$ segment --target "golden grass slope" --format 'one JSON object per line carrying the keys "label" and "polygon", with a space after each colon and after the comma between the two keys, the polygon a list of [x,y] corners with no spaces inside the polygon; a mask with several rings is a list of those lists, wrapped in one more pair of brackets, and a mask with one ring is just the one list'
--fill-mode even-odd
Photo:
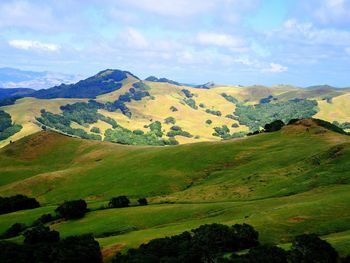
{"label": "golden grass slope", "polygon": [[[233,86],[216,86],[210,89],[198,89],[186,86],[178,86],[173,84],[144,81],[150,88],[149,92],[151,96],[138,101],[133,101],[126,104],[132,113],[132,117],[128,118],[119,111],[111,112],[99,110],[101,114],[113,118],[121,125],[131,130],[139,129],[148,132],[147,125],[155,121],[161,121],[164,133],[168,132],[173,124],[165,124],[164,120],[168,117],[176,118],[176,124],[186,131],[192,134],[192,138],[177,136],[176,139],[182,144],[203,141],[217,141],[221,138],[213,136],[213,128],[226,125],[230,128],[231,132],[248,131],[248,127],[241,125],[236,128],[230,127],[238,121],[224,117],[235,112],[235,105],[223,98],[220,94],[225,93],[234,97],[241,102],[254,105],[262,99],[271,95],[282,101],[297,97],[303,98],[307,96],[311,99],[316,99],[319,106],[319,111],[315,117],[329,121],[350,122],[350,91],[346,90],[323,93],[318,90],[308,90],[286,85],[280,85],[269,87],[256,85],[251,87]],[[11,140],[15,141],[27,135],[32,134],[41,129],[35,124],[35,118],[39,116],[42,108],[54,113],[60,113],[60,106],[70,103],[88,100],[74,99],[59,99],[43,100],[32,98],[25,98],[19,100],[13,105],[0,108],[11,114],[14,122],[23,125],[23,130],[6,140],[0,142],[0,147],[7,145]],[[98,96],[96,100],[102,102],[112,102],[131,88],[132,84],[140,80],[129,74],[127,79],[123,81],[123,87],[116,91]],[[100,127],[102,138],[104,133],[111,126],[100,121],[88,126],[83,126],[73,123],[72,128],[81,128],[88,132],[93,127]],[[194,109],[184,103],[185,96],[182,89],[190,90],[197,106],[201,104],[205,106]],[[223,115],[217,116],[207,113],[206,109],[220,111]],[[325,100],[325,96],[336,96],[330,101]],[[176,112],[169,110],[172,106],[178,108]],[[213,124],[207,125],[206,120],[211,120]]]}

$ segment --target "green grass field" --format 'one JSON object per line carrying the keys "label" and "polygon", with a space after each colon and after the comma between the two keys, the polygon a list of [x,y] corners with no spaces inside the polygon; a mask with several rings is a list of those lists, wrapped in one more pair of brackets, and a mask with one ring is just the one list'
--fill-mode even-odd
{"label": "green grass field", "polygon": [[[65,236],[92,232],[100,243],[107,258],[118,250],[136,246],[153,238],[176,234],[203,224],[213,222],[231,224],[246,222],[257,228],[264,243],[288,244],[294,236],[303,233],[317,233],[331,242],[343,256],[350,253],[350,211],[348,207],[350,199],[350,137],[332,132],[318,126],[312,120],[307,120],[298,125],[287,126],[278,132],[222,142],[208,142],[168,147],[143,147],[127,146],[76,139],[51,132],[40,132],[13,143],[0,150],[0,196],[6,196],[20,193],[37,198],[43,206],[37,209],[17,212],[0,216],[0,232],[5,231],[12,223],[19,222],[29,224],[44,213],[53,212],[56,205],[66,200],[82,198],[88,201],[92,211],[80,220],[54,222],[51,226]],[[150,202],[149,206],[118,209],[95,210],[114,196],[127,195],[134,201],[140,197],[146,197]]]}

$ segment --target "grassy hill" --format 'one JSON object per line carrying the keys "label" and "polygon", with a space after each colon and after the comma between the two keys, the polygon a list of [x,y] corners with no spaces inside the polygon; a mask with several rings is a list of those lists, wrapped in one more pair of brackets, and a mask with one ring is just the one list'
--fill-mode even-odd
{"label": "grassy hill", "polygon": [[[350,91],[346,89],[338,89],[328,86],[316,86],[308,88],[301,88],[285,85],[267,87],[258,85],[249,87],[215,85],[206,90],[183,85],[169,80],[153,78],[143,81],[126,71],[112,70],[106,70],[75,84],[58,86],[50,89],[37,91],[33,96],[38,98],[26,98],[18,99],[14,105],[0,107],[0,109],[10,114],[15,124],[21,125],[23,129],[11,137],[0,142],[0,147],[41,130],[37,120],[41,115],[41,110],[60,115],[65,115],[60,107],[79,102],[87,103],[90,98],[98,103],[97,112],[101,115],[112,119],[117,122],[119,126],[132,132],[136,130],[149,133],[149,125],[156,121],[161,122],[163,135],[158,139],[169,140],[167,134],[172,131],[172,126],[178,126],[190,136],[178,135],[174,137],[180,144],[207,141],[219,141],[224,137],[237,136],[234,134],[243,134],[260,128],[277,117],[283,119],[317,117],[331,122],[336,121],[340,123],[350,122]],[[100,119],[95,122],[78,123],[71,119],[69,128],[83,130],[86,138],[94,135],[90,130],[94,127],[99,128],[100,132],[99,136],[102,140],[106,138],[105,134],[107,130],[113,129],[111,125]],[[315,103],[314,109],[306,109],[303,114],[296,111],[308,105],[302,101]],[[229,128],[228,134],[217,136],[217,129]],[[174,119],[172,123],[166,122],[170,118]]]}
{"label": "grassy hill", "polygon": [[[57,204],[65,200],[81,198],[88,200],[91,211],[83,219],[71,221],[58,221],[50,225],[64,236],[91,232],[98,238],[106,257],[121,249],[136,246],[153,238],[182,232],[205,223],[216,222],[228,224],[247,222],[260,230],[262,242],[273,242],[287,245],[296,234],[314,232],[326,238],[343,254],[350,253],[350,212],[348,206],[350,199],[350,137],[329,130],[320,126],[313,120],[305,120],[296,124],[284,127],[281,131],[237,139],[217,142],[206,142],[168,147],[126,146],[103,142],[82,140],[51,132],[39,132],[12,143],[0,150],[0,196],[20,193],[37,198],[43,206],[37,209],[17,212],[0,216],[0,233],[15,222],[29,224],[42,214],[53,211]],[[112,197],[125,194],[134,201],[145,196],[150,202],[149,206],[102,210],[97,209]]]}

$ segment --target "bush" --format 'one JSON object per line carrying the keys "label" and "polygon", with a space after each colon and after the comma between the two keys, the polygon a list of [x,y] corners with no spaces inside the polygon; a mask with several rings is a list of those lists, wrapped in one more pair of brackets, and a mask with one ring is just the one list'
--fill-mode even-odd
{"label": "bush", "polygon": [[101,130],[97,127],[92,127],[90,131],[94,133],[100,134],[101,132]]}
{"label": "bush", "polygon": [[143,206],[148,205],[148,202],[146,198],[142,198],[138,199],[138,202],[140,206]]}
{"label": "bush", "polygon": [[283,129],[281,128],[285,125],[283,121],[279,120],[276,120],[270,123],[265,125],[264,128],[265,132],[273,132]]}
{"label": "bush", "polygon": [[175,112],[179,110],[175,107],[173,106],[172,106],[170,107],[170,111]]}
{"label": "bush", "polygon": [[0,237],[5,239],[15,237],[17,236],[27,228],[26,225],[19,223],[15,223],[7,229],[5,233]]}
{"label": "bush", "polygon": [[194,100],[191,98],[187,98],[183,100],[185,101],[184,102],[189,106],[194,109],[198,109],[198,106],[196,104],[195,100]]}
{"label": "bush", "polygon": [[119,208],[128,207],[130,203],[130,200],[125,196],[117,196],[119,197],[115,197],[110,200],[108,206],[111,208]]}
{"label": "bush", "polygon": [[55,231],[50,231],[50,228],[42,225],[40,225],[28,230],[24,233],[24,243],[32,245],[40,243],[51,243],[58,242],[59,240],[59,232]]}
{"label": "bush", "polygon": [[179,126],[173,126],[169,129],[171,130],[167,133],[168,138],[169,137],[181,136],[191,138],[194,136],[192,135],[188,132],[187,131],[183,131],[181,127]]}
{"label": "bush", "polygon": [[167,124],[175,124],[176,122],[175,118],[173,117],[168,117],[163,121]]}
{"label": "bush", "polygon": [[233,128],[238,128],[240,126],[236,123],[234,123],[230,126]]}
{"label": "bush", "polygon": [[55,212],[61,217],[65,219],[75,219],[82,218],[88,210],[87,205],[85,201],[80,199],[80,200],[67,201],[65,202],[55,209]]}
{"label": "bush", "polygon": [[3,214],[21,210],[32,209],[36,208],[40,206],[39,202],[34,198],[30,198],[26,196],[22,195],[15,195],[17,196],[5,197],[0,197],[0,214]]}
{"label": "bush", "polygon": [[45,224],[52,221],[56,219],[55,217],[54,217],[50,214],[43,214],[43,215],[39,217],[39,218],[34,221],[32,225],[35,226],[43,224]]}
{"label": "bush", "polygon": [[211,125],[212,124],[212,120],[208,119],[207,121],[206,119],[206,124]]}
{"label": "bush", "polygon": [[[242,262],[251,263],[287,263],[287,252],[280,248],[276,246],[264,245],[256,247],[250,249],[248,254],[242,257],[246,261],[242,260]],[[239,261],[237,260],[237,262],[241,262]]]}
{"label": "bush", "polygon": [[205,112],[209,114],[211,114],[217,116],[221,116],[222,115],[221,111],[217,111],[208,109],[207,108]]}
{"label": "bush", "polygon": [[305,234],[296,237],[292,244],[291,250],[288,257],[288,263],[298,263],[302,262],[309,263],[336,263],[338,258],[338,254],[332,246],[328,242],[321,239],[315,234]]}
{"label": "bush", "polygon": [[102,257],[100,247],[98,242],[94,240],[93,235],[82,235],[80,236],[76,236],[68,237],[62,240],[58,245],[58,252],[56,257],[55,262],[64,263],[74,263],[78,262],[91,263],[98,263],[102,262]]}

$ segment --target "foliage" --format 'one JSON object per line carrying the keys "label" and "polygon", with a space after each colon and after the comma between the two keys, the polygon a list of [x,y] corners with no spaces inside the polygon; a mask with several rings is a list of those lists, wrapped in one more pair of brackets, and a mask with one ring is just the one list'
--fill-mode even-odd
{"label": "foliage", "polygon": [[46,227],[42,226],[27,232],[24,244],[18,244],[6,241],[4,242],[0,242],[0,262],[13,263],[35,263],[39,262],[62,263],[74,263],[78,262],[93,263],[100,263],[102,259],[99,243],[95,241],[92,235],[71,236],[61,240],[59,240],[59,233],[55,231],[51,231]]}
{"label": "foliage", "polygon": [[173,126],[169,129],[171,130],[167,133],[168,138],[169,137],[181,136],[190,138],[194,136],[192,135],[188,132],[187,131],[183,131],[181,127],[177,126]]}
{"label": "foliage", "polygon": [[161,137],[163,136],[162,127],[161,123],[158,121],[154,121],[156,122],[151,123],[149,126],[151,133],[156,135],[157,137]]}
{"label": "foliage", "polygon": [[148,202],[146,198],[139,198],[138,201],[139,205],[142,206],[148,205]]}
{"label": "foliage", "polygon": [[212,120],[208,119],[207,121],[206,119],[206,124],[211,125],[212,124]]}
{"label": "foliage", "polygon": [[221,127],[214,127],[214,131],[213,136],[217,136],[222,138],[223,139],[230,139],[231,137],[230,133],[230,129],[226,126],[228,125],[224,125]]}
{"label": "foliage", "polygon": [[238,128],[240,126],[236,123],[234,123],[230,126],[233,128]]}
{"label": "foliage", "polygon": [[193,96],[193,95],[189,90],[183,89],[181,90],[184,95],[188,98],[192,98]]}
{"label": "foliage", "polygon": [[205,104],[201,103],[200,102],[199,107],[204,108],[206,108]]}
{"label": "foliage", "polygon": [[170,111],[175,112],[179,110],[175,107],[175,106],[171,106],[170,109]]}
{"label": "foliage", "polygon": [[165,78],[159,78],[158,80],[158,78],[154,76],[150,76],[145,79],[146,81],[159,82],[167,83],[180,86],[181,84],[175,81]]}
{"label": "foliage", "polygon": [[268,96],[268,97],[260,99],[260,102],[258,103],[263,104],[267,104],[273,101],[275,101],[278,99],[276,98],[275,98],[271,95]]}
{"label": "foliage", "polygon": [[117,196],[119,197],[115,197],[110,200],[108,204],[108,207],[113,208],[119,208],[128,207],[130,203],[130,200],[125,196]]}
{"label": "foliage", "polygon": [[24,233],[24,243],[27,244],[32,245],[40,243],[49,243],[58,242],[60,237],[59,236],[59,232],[55,231],[51,231],[50,228],[43,225],[39,225],[28,230]]}
{"label": "foliage", "polygon": [[225,93],[222,93],[221,96],[223,97],[228,101],[234,104],[237,104],[238,102],[238,100],[232,96]]}
{"label": "foliage", "polygon": [[18,132],[22,129],[22,126],[20,125],[12,124],[12,122],[11,115],[4,111],[0,110],[0,141],[8,138]]}
{"label": "foliage", "polygon": [[232,138],[241,138],[246,136],[246,133],[244,132],[236,132],[232,134],[231,137]]}
{"label": "foliage", "polygon": [[[232,227],[219,224],[212,224],[210,225],[203,225],[196,229],[175,236],[155,239],[146,244],[141,245],[138,249],[131,249],[125,254],[118,253],[113,260],[114,263],[122,263],[137,262],[141,263],[148,262],[177,262],[190,263],[215,262],[224,256],[222,254],[241,249],[236,245],[240,245],[246,242],[243,247],[250,248],[252,244],[257,245],[258,241],[254,235],[256,231],[250,235],[252,239],[250,240],[245,239],[246,233],[243,234],[237,231]],[[247,226],[242,226],[243,228],[247,228]]]}
{"label": "foliage", "polygon": [[253,105],[249,105],[237,104],[234,114],[238,117],[239,123],[247,126],[253,131],[259,130],[259,128],[264,126],[265,124],[270,123],[275,120],[281,120],[285,123],[288,123],[292,119],[296,119],[309,118],[317,113],[317,102],[312,100],[297,99],[284,102],[280,102],[264,104]]}
{"label": "foliage", "polygon": [[234,255],[233,258],[232,262],[243,263],[287,263],[287,252],[281,248],[271,245],[262,245],[255,247],[251,248],[247,254],[240,256],[238,256]]}
{"label": "foliage", "polygon": [[6,232],[2,234],[0,238],[6,239],[18,236],[21,232],[22,232],[27,228],[25,224],[17,223],[16,223],[12,225],[5,231]]}
{"label": "foliage", "polygon": [[333,124],[344,130],[349,129],[350,129],[350,122],[339,123],[338,121],[335,121],[331,124]]}
{"label": "foliage", "polygon": [[348,134],[341,128],[340,128],[337,126],[329,122],[319,119],[314,119],[316,123],[320,126],[332,131],[342,134]]}
{"label": "foliage", "polygon": [[289,263],[336,263],[338,258],[338,254],[332,246],[327,242],[321,239],[315,234],[305,234],[296,237],[292,244],[292,246],[288,260]]}
{"label": "foliage", "polygon": [[79,200],[66,201],[55,209],[55,212],[61,217],[65,219],[73,219],[82,218],[85,214],[88,211],[86,202],[81,199]]}
{"label": "foliage", "polygon": [[224,117],[234,120],[238,120],[238,118],[232,114],[228,114]]}
{"label": "foliage", "polygon": [[282,129],[282,127],[286,124],[282,121],[280,120],[276,120],[270,123],[265,125],[264,128],[265,132],[274,132]]}
{"label": "foliage", "polygon": [[93,133],[95,133],[100,134],[101,132],[100,128],[96,127],[93,127],[89,130]]}
{"label": "foliage", "polygon": [[221,111],[217,111],[208,109],[206,109],[205,113],[206,111],[206,113],[218,116],[221,116],[222,115]]}
{"label": "foliage", "polygon": [[175,124],[176,123],[176,119],[173,117],[168,117],[163,121],[167,124]]}
{"label": "foliage", "polygon": [[0,99],[0,107],[4,106],[13,105],[14,105],[17,100],[23,97],[18,96],[15,96],[13,97],[12,97]]}
{"label": "foliage", "polygon": [[96,134],[89,134],[82,129],[75,129],[70,127],[71,121],[67,115],[65,116],[57,114],[54,114],[50,112],[47,112],[43,110],[40,117],[37,118],[37,121],[43,125],[57,130],[67,134],[77,136],[84,139],[101,140],[101,136]]}
{"label": "foliage", "polygon": [[148,145],[161,146],[165,145],[165,141],[164,140],[159,138],[158,135],[162,134],[161,129],[160,131],[156,129],[157,125],[156,124],[151,127],[155,130],[150,132],[142,134],[139,132],[132,132],[131,130],[124,128],[120,126],[118,128],[114,129],[107,129],[105,132],[105,141],[108,141],[122,144],[131,145]]}
{"label": "foliage", "polygon": [[14,195],[16,196],[6,197],[0,197],[0,214],[3,214],[21,210],[32,209],[36,208],[40,206],[39,202],[34,198],[30,198],[26,196],[22,195]]}
{"label": "foliage", "polygon": [[191,98],[185,98],[183,101],[189,106],[194,109],[198,109],[198,106],[196,104],[195,100],[194,100]]}

